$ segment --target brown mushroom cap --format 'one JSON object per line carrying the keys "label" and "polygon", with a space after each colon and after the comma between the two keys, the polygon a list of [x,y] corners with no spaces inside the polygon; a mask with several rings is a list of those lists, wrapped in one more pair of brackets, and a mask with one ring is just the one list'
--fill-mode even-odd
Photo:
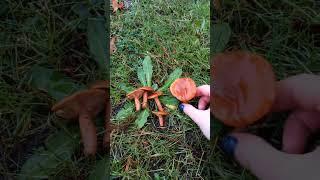
{"label": "brown mushroom cap", "polygon": [[196,85],[194,81],[190,78],[178,78],[171,84],[170,89],[171,94],[179,100],[185,103],[186,103],[192,99],[196,96]]}
{"label": "brown mushroom cap", "polygon": [[158,116],[163,116],[168,115],[168,113],[164,111],[159,111],[155,112],[157,111],[152,111],[152,113]]}
{"label": "brown mushroom cap", "polygon": [[247,52],[236,51],[216,55],[213,60],[213,80],[214,84],[213,95],[213,113],[217,118],[227,125],[237,127],[244,127],[255,122],[261,118],[267,113],[269,112],[275,98],[275,76],[273,72],[272,67],[264,58],[258,55]]}
{"label": "brown mushroom cap", "polygon": [[95,82],[89,86],[89,89],[108,89],[109,84],[108,81],[102,80],[100,80]]}
{"label": "brown mushroom cap", "polygon": [[132,99],[139,98],[143,95],[144,91],[140,89],[137,89],[127,94],[127,98],[130,99]]}
{"label": "brown mushroom cap", "polygon": [[145,86],[138,89],[145,91],[150,91],[151,92],[155,90],[153,88],[148,86]]}
{"label": "brown mushroom cap", "polygon": [[163,95],[163,92],[159,91],[155,91],[157,92],[153,92],[155,93],[151,95],[147,98],[149,99],[152,99],[160,96]]}
{"label": "brown mushroom cap", "polygon": [[98,89],[92,89],[90,90],[85,90],[74,93],[74,94],[63,99],[59,102],[54,105],[51,109],[52,111],[56,112],[57,115],[65,119],[74,119],[78,118],[78,117],[81,112],[88,111],[89,114],[93,116],[98,113],[95,111],[100,111],[104,106],[106,102],[105,103],[106,96],[107,96],[105,91]]}

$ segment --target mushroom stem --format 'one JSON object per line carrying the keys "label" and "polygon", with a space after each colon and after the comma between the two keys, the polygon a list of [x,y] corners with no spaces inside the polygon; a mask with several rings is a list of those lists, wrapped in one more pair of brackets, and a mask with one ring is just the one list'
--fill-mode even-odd
{"label": "mushroom stem", "polygon": [[162,115],[157,116],[159,117],[159,123],[160,127],[164,127],[164,120]]}
{"label": "mushroom stem", "polygon": [[158,97],[154,98],[154,99],[158,108],[158,111],[164,111],[164,110]]}
{"label": "mushroom stem", "polygon": [[141,105],[138,97],[136,97],[134,98],[135,102],[136,111],[140,111],[141,107]]}
{"label": "mushroom stem", "polygon": [[97,143],[96,128],[94,123],[93,122],[91,117],[86,113],[82,113],[79,117],[79,123],[81,134],[82,139],[84,147],[84,153],[86,156],[89,155],[93,155],[96,153],[97,147]]}
{"label": "mushroom stem", "polygon": [[143,95],[143,97],[142,108],[145,109],[147,108],[147,102],[148,94],[146,90]]}

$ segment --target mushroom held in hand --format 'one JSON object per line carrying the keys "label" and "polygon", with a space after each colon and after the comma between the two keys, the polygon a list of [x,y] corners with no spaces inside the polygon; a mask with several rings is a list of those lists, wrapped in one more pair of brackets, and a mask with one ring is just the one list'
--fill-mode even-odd
{"label": "mushroom held in hand", "polygon": [[170,87],[170,91],[175,98],[176,96],[176,98],[184,103],[186,103],[195,97],[196,93],[196,85],[194,81],[190,78],[180,78],[178,79],[177,79],[172,83]]}
{"label": "mushroom held in hand", "polygon": [[164,126],[164,120],[163,116],[165,116],[169,113],[163,111],[159,111],[159,112],[152,111],[152,113],[156,115],[159,119],[159,124],[160,128],[163,128]]}
{"label": "mushroom held in hand", "polygon": [[213,60],[213,78],[214,84],[213,97],[213,113],[217,118],[227,125],[235,127],[244,127],[255,122],[261,118],[267,113],[269,112],[275,98],[275,77],[271,65],[261,56],[247,52],[235,51],[237,52],[229,52],[216,55]]}
{"label": "mushroom held in hand", "polygon": [[131,100],[132,99],[134,99],[135,103],[136,111],[139,111],[141,109],[141,105],[139,99],[143,94],[145,92],[142,90],[138,89],[133,91],[128,94],[127,93],[127,98]]}
{"label": "mushroom held in hand", "polygon": [[65,98],[61,101],[56,104],[52,107],[52,111],[56,112],[57,115],[63,118],[68,119],[74,119],[79,118],[79,123],[82,139],[84,146],[84,153],[87,155],[95,155],[97,148],[97,143],[96,128],[93,119],[104,109],[106,102],[107,94],[105,90],[97,89],[91,89],[87,90],[81,91],[70,96]]}

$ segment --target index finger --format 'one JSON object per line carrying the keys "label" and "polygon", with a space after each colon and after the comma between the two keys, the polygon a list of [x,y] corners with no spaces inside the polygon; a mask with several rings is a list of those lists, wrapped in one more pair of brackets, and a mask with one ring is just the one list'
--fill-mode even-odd
{"label": "index finger", "polygon": [[210,97],[210,85],[204,85],[197,87],[196,94],[196,96],[199,96],[197,97],[201,96],[205,96]]}

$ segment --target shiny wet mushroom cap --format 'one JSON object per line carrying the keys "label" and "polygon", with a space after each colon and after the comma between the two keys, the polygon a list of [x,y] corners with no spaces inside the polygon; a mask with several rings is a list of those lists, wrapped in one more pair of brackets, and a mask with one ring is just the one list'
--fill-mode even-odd
{"label": "shiny wet mushroom cap", "polygon": [[175,97],[180,101],[184,103],[187,103],[196,96],[196,85],[194,81],[190,78],[178,78],[171,84],[170,89],[171,94]]}
{"label": "shiny wet mushroom cap", "polygon": [[137,110],[138,112],[141,108],[141,105],[139,99],[143,94],[144,92],[145,91],[138,89],[135,90],[127,94],[127,98],[131,100],[132,99],[136,100],[135,101],[136,112]]}
{"label": "shiny wet mushroom cap", "polygon": [[244,127],[253,123],[262,118],[265,114],[269,112],[275,98],[275,76],[272,69],[272,66],[261,56],[247,52],[237,51],[233,52],[222,53],[215,56],[213,60],[213,78],[214,86],[212,98],[213,98],[213,112],[216,118],[217,118],[227,125],[235,127]]}

